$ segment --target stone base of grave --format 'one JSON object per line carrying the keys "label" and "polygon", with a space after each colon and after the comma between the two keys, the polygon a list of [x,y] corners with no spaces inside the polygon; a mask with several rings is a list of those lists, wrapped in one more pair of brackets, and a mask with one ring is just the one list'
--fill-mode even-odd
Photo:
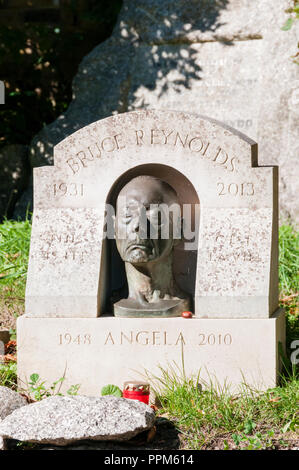
{"label": "stone base of grave", "polygon": [[60,392],[64,393],[71,385],[80,384],[80,394],[95,396],[99,396],[104,385],[114,384],[122,388],[124,381],[145,378],[146,374],[161,376],[159,366],[173,370],[181,377],[184,371],[187,376],[200,374],[202,380],[216,382],[221,385],[230,384],[233,392],[241,384],[245,382],[256,389],[263,390],[276,385],[279,376],[280,364],[278,349],[279,341],[284,347],[285,339],[285,312],[281,309],[270,319],[231,319],[135,318],[117,318],[110,316],[104,316],[97,318],[40,318],[23,316],[18,319],[17,329],[18,349],[18,367],[19,385],[26,389],[31,374],[36,373],[50,385],[61,377],[66,376]]}

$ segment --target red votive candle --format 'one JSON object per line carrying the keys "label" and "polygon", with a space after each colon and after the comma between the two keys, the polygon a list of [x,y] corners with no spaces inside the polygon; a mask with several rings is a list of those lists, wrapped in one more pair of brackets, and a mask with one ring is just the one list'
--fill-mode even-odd
{"label": "red votive candle", "polygon": [[140,401],[146,404],[149,404],[150,387],[148,383],[141,382],[137,381],[127,381],[124,383],[123,392],[123,398],[131,399]]}

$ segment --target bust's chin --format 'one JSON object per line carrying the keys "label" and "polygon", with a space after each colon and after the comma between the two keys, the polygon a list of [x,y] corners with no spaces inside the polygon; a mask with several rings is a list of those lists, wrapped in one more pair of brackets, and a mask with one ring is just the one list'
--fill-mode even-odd
{"label": "bust's chin", "polygon": [[136,248],[130,250],[130,252],[126,254],[126,256],[125,261],[134,264],[142,263],[146,263],[152,260],[153,260],[153,256],[152,251],[151,253],[149,249],[147,249],[140,247],[134,247]]}

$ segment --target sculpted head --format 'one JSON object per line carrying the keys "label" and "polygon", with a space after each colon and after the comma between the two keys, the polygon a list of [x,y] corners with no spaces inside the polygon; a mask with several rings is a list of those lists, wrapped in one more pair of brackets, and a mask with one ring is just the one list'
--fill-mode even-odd
{"label": "sculpted head", "polygon": [[179,240],[181,229],[180,207],[176,192],[170,185],[158,178],[150,176],[140,176],[131,180],[121,191],[118,196],[116,206],[116,242],[119,253],[124,261],[130,263],[137,265],[147,263],[154,263],[168,256],[171,252],[173,247]]}

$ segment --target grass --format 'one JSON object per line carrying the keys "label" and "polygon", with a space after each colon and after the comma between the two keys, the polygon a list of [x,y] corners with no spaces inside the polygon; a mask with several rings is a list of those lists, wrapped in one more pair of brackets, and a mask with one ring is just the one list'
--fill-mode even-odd
{"label": "grass", "polygon": [[16,317],[24,312],[25,287],[29,253],[31,226],[31,221],[28,219],[23,222],[5,220],[0,226],[0,307],[1,311],[0,320],[0,327],[6,327],[15,328]]}
{"label": "grass", "polygon": [[190,379],[185,377],[183,363],[181,367],[176,364],[169,364],[167,368],[160,367],[159,376],[153,376],[147,372],[147,377],[160,403],[159,414],[173,421],[181,434],[184,448],[196,450],[213,448],[228,449],[238,448],[255,449],[275,448],[277,446],[289,445],[289,441],[298,439],[299,423],[298,407],[299,395],[299,383],[295,375],[283,378],[280,386],[261,393],[254,390],[247,385],[241,386],[238,393],[231,393],[229,386],[221,386],[214,381],[209,383],[203,382],[199,376]]}
{"label": "grass", "polygon": [[[288,446],[291,439],[298,439],[299,418],[297,413],[299,397],[299,382],[294,367],[289,369],[289,374],[283,377],[280,386],[259,394],[245,385],[237,396],[230,393],[229,388],[205,384],[205,388],[201,390],[200,378],[188,379],[184,376],[184,369],[171,364],[168,369],[161,369],[161,376],[149,378],[161,402],[161,408],[158,412],[161,419],[166,416],[173,421],[180,431],[184,448],[197,449],[214,448],[229,449],[233,448],[256,449]],[[15,328],[16,317],[24,312],[25,285],[30,241],[31,223],[29,219],[24,222],[4,221],[0,226],[0,327]],[[287,357],[291,354],[290,344],[295,339],[299,339],[298,305],[299,265],[299,235],[291,225],[282,225],[279,231],[279,265],[280,301],[286,310],[287,326]],[[16,387],[16,364],[10,363],[6,365],[0,365],[0,385]]]}
{"label": "grass", "polygon": [[299,263],[299,232],[294,229],[291,225],[281,225],[279,233],[279,276],[280,298],[280,304],[286,309],[286,336],[287,356],[290,357],[292,351],[291,348],[292,342],[299,339]]}
{"label": "grass", "polygon": [[0,385],[16,389],[17,385],[17,365],[15,362],[11,362],[7,364],[0,364]]}
{"label": "grass", "polygon": [[281,225],[279,232],[279,283],[281,295],[283,297],[287,297],[293,295],[294,300],[299,295],[298,291],[299,281],[299,232],[296,232],[294,228],[290,225]]}

